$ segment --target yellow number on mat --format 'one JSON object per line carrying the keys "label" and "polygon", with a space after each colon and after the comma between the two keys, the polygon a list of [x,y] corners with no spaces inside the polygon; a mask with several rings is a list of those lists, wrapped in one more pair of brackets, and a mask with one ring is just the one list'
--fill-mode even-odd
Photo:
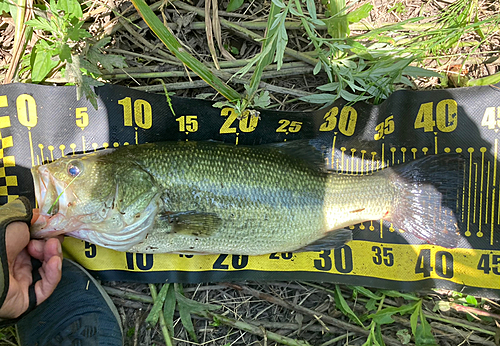
{"label": "yellow number on mat", "polygon": [[197,116],[195,115],[192,115],[188,116],[182,116],[176,119],[176,120],[179,124],[179,131],[182,132],[196,132],[198,129],[198,125]]}
{"label": "yellow number on mat", "polygon": [[145,129],[151,128],[152,124],[152,109],[151,105],[147,101],[140,99],[134,101],[133,115],[132,112],[132,103],[130,97],[125,97],[124,99],[118,100],[118,104],[123,105],[124,122],[124,126],[134,126],[133,119],[135,122],[135,126]]}
{"label": "yellow number on mat", "polygon": [[87,111],[87,107],[81,107],[75,109],[76,117],[76,125],[82,129],[82,131],[85,127],[89,125],[89,117]]}
{"label": "yellow number on mat", "polygon": [[451,99],[446,99],[439,102],[436,106],[436,112],[435,116],[436,120],[434,118],[433,102],[423,103],[420,107],[414,122],[414,128],[416,129],[423,128],[425,133],[434,131],[434,127],[437,125],[438,130],[442,132],[451,132],[456,129],[458,121],[458,106],[455,100]]}
{"label": "yellow number on mat", "polygon": [[16,102],[17,111],[18,119],[21,125],[28,127],[33,127],[37,125],[37,108],[35,99],[30,95],[26,94],[22,94],[17,97]]}
{"label": "yellow number on mat", "polygon": [[340,114],[339,119],[337,119],[338,111],[339,113],[338,107],[334,107],[327,112],[324,117],[325,122],[320,125],[319,131],[324,132],[331,131],[335,129],[338,121],[338,130],[343,134],[347,136],[352,136],[355,131],[357,120],[357,112],[352,106],[346,106],[342,108]]}

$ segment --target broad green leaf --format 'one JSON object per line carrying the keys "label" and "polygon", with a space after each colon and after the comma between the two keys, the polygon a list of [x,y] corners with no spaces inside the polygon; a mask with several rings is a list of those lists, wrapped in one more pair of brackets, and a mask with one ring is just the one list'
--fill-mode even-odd
{"label": "broad green leaf", "polygon": [[220,309],[221,307],[222,306],[211,304],[201,303],[197,301],[190,299],[186,297],[180,292],[177,290],[175,293],[176,299],[178,304],[181,304],[188,308],[190,312],[194,312],[192,313],[207,311]]}
{"label": "broad green leaf", "polygon": [[368,311],[372,311],[376,310],[377,307],[376,302],[377,304],[377,300],[370,298],[366,304],[365,303],[365,307]]}
{"label": "broad green leaf", "polygon": [[477,300],[474,296],[470,295],[467,295],[466,300],[467,303],[476,307],[478,306],[478,304]]}
{"label": "broad green leaf", "polygon": [[328,14],[324,13],[331,18],[329,18],[324,20],[327,26],[328,32],[332,38],[339,39],[345,39],[350,33],[346,13],[345,15],[346,5],[346,0],[331,0],[327,2]]}
{"label": "broad green leaf", "polygon": [[349,68],[354,69],[356,68],[356,63],[350,59],[343,59],[341,62],[343,65]]}
{"label": "broad green leaf", "polygon": [[404,76],[400,76],[400,77],[394,80],[393,83],[402,83],[408,86],[413,87],[413,85],[409,79]]}
{"label": "broad green leaf", "polygon": [[[97,61],[93,61],[95,60],[90,61],[86,59],[82,57],[79,57],[79,64],[80,69],[84,69],[88,73],[96,75],[100,75],[101,73],[97,66]],[[88,59],[92,58],[95,55],[90,53],[90,50],[87,55]]]}
{"label": "broad green leaf", "polygon": [[167,292],[165,300],[164,309],[163,307],[165,321],[168,329],[170,333],[170,335],[173,335],[174,329],[173,324],[173,320],[175,312],[176,300],[176,296],[175,291],[173,285],[169,284],[164,284],[169,286],[167,290]]}
{"label": "broad green leaf", "polygon": [[358,317],[352,310],[347,303],[341,293],[340,287],[337,285],[335,285],[334,297],[336,305],[336,307],[353,321],[360,325],[360,326],[364,327],[363,323],[362,323]]}
{"label": "broad green leaf", "polygon": [[255,96],[253,102],[254,107],[259,108],[265,108],[269,106],[270,105],[270,101],[269,92],[266,90]]}
{"label": "broad green leaf", "polygon": [[373,299],[378,300],[382,299],[382,296],[372,292],[369,289],[362,286],[346,286],[348,287],[352,290],[354,290],[369,298]]}
{"label": "broad green leaf", "polygon": [[37,83],[42,81],[47,75],[57,64],[57,62],[52,60],[53,51],[44,49],[36,49],[36,53],[33,64],[32,69],[32,74],[31,76],[32,82]]}
{"label": "broad green leaf", "polygon": [[314,25],[319,26],[324,26],[326,25],[325,22],[319,19],[316,19],[306,18],[308,22],[309,22]]}
{"label": "broad green leaf", "polygon": [[177,305],[182,324],[190,336],[192,340],[194,340],[198,344],[198,340],[195,331],[194,326],[192,322],[191,315],[192,310],[191,310],[189,305],[184,301],[188,299],[178,292],[175,292],[176,294]]}
{"label": "broad green leaf", "polygon": [[402,73],[404,74],[415,78],[420,77],[438,77],[438,78],[442,77],[440,74],[434,71],[419,67],[415,66],[408,66],[403,69]]}
{"label": "broad green leaf", "polygon": [[313,20],[317,20],[316,5],[314,0],[306,0],[306,4],[307,10],[310,16]]}
{"label": "broad green leaf", "polygon": [[277,6],[281,8],[285,8],[287,6],[280,0],[272,0],[272,3]]}
{"label": "broad green leaf", "polygon": [[221,308],[219,306],[208,304],[203,304],[187,298],[178,290],[176,290],[175,294],[177,302],[177,305],[182,323],[186,330],[190,336],[194,341],[198,342],[197,338],[192,321],[191,317],[191,313],[203,313],[204,311],[217,309]]}
{"label": "broad green leaf", "polygon": [[230,0],[228,5],[226,9],[226,11],[231,12],[236,10],[241,7],[244,2],[244,0]]}
{"label": "broad green leaf", "polygon": [[87,99],[97,111],[98,108],[97,97],[92,87],[95,86],[100,86],[104,85],[103,83],[96,80],[87,75],[83,75],[81,76],[81,80],[77,85],[77,98],[81,97],[82,93],[86,96]]}
{"label": "broad green leaf", "polygon": [[398,307],[392,307],[386,308],[376,312],[375,314],[371,314],[367,317],[370,318],[376,323],[381,324],[389,324],[394,322],[391,316],[398,313],[401,315],[411,312],[415,310],[418,303],[415,304],[405,305]]}
{"label": "broad green leaf", "polygon": [[355,91],[359,91],[363,92],[366,90],[356,85],[354,80],[347,80],[344,82],[346,82],[351,89],[351,90],[355,92]]}
{"label": "broad green leaf", "polygon": [[28,20],[25,24],[32,27],[37,30],[42,30],[51,32],[57,30],[50,22],[43,18],[39,17],[34,19]]}
{"label": "broad green leaf", "polygon": [[92,35],[84,29],[76,28],[69,28],[67,32],[68,37],[73,41],[78,41],[84,38],[91,37]]}
{"label": "broad green leaf", "polygon": [[216,108],[231,107],[231,105],[226,101],[217,101],[219,102],[215,102],[212,106],[212,107]]}
{"label": "broad green leaf", "polygon": [[321,71],[322,63],[323,62],[319,61],[318,62],[315,66],[313,72],[314,75],[318,74]]}
{"label": "broad green leaf", "polygon": [[49,9],[51,13],[55,16],[59,15],[58,14],[57,12],[58,8],[58,5],[55,0],[50,0],[49,3]]}
{"label": "broad green leaf", "polygon": [[[256,66],[251,78],[250,83],[246,89],[249,100],[253,99],[258,89],[264,69],[267,66],[272,62],[276,55],[276,47],[279,41],[278,32],[278,26],[273,26],[276,22],[280,23],[280,18],[284,18],[285,12],[279,18],[280,8],[274,3],[272,2],[266,27],[266,32],[264,40],[262,42],[261,52],[255,56]],[[279,70],[280,66],[278,65],[277,69]],[[243,68],[242,70],[239,72],[243,72]],[[253,63],[253,58],[251,62]]]}
{"label": "broad green leaf", "polygon": [[350,46],[351,46],[350,50],[354,53],[359,55],[360,54],[367,54],[367,49],[365,46],[358,42],[354,41],[349,41]]}
{"label": "broad green leaf", "polygon": [[385,344],[382,337],[381,326],[378,324],[376,324],[375,329],[375,338],[377,342],[380,346],[385,346]]}
{"label": "broad green leaf", "polygon": [[356,23],[365,18],[368,17],[370,12],[373,8],[373,6],[369,3],[365,3],[365,4],[353,11],[348,13],[346,16],[348,21],[351,23]]}
{"label": "broad green leaf", "polygon": [[1,0],[0,3],[0,15],[4,13],[2,12],[9,13],[10,11],[10,6],[7,0]]}
{"label": "broad green leaf", "polygon": [[330,103],[334,102],[339,97],[332,94],[320,93],[321,94],[317,94],[300,97],[299,99],[306,102],[313,103],[317,104]]}
{"label": "broad green leaf", "polygon": [[285,27],[283,24],[282,26],[278,27],[278,39],[276,43],[276,53],[274,61],[277,63],[277,70],[280,70],[282,66],[283,62],[283,58],[285,50],[288,40],[288,38]]}
{"label": "broad green leaf", "polygon": [[57,4],[57,10],[60,10],[64,12],[66,18],[74,17],[79,18],[83,18],[83,13],[80,5],[78,1],[76,0],[60,0]]}
{"label": "broad green leaf", "polygon": [[118,68],[123,68],[127,66],[126,62],[125,61],[125,57],[113,54],[100,54],[99,57],[99,62],[103,67],[105,69],[109,72],[112,72],[115,67]]}
{"label": "broad green leaf", "polygon": [[322,91],[334,91],[338,89],[339,87],[339,82],[334,82],[330,83],[321,85],[315,89],[318,89]]}
{"label": "broad green leaf", "polygon": [[351,102],[355,102],[367,99],[368,99],[372,96],[357,95],[349,92],[345,90],[340,90],[340,97],[341,97],[345,100]]}
{"label": "broad green leaf", "polygon": [[415,305],[415,309],[410,318],[410,321],[412,332],[415,338],[415,346],[437,346],[436,342],[432,333],[430,324],[427,321],[423,313],[422,308],[422,300],[419,300]]}
{"label": "broad green leaf", "polygon": [[166,298],[168,289],[169,289],[169,284],[164,284],[160,290],[155,300],[152,308],[145,321],[148,325],[154,326],[156,325],[160,316],[160,314]]}
{"label": "broad green leaf", "polygon": [[383,346],[378,343],[376,336],[375,328],[376,324],[374,323],[372,323],[369,334],[367,340],[362,346]]}
{"label": "broad green leaf", "polygon": [[105,37],[99,40],[98,42],[94,43],[93,47],[94,49],[98,49],[105,48],[103,47],[110,43],[111,39],[111,37],[107,36],[109,37]]}
{"label": "broad green leaf", "polygon": [[59,54],[59,57],[61,61],[67,61],[71,62],[72,61],[71,56],[71,49],[67,44],[63,44],[61,47]]}
{"label": "broad green leaf", "polygon": [[325,24],[327,25],[328,31],[328,32],[332,38],[339,39],[345,39],[349,34],[350,33],[347,20],[345,15],[338,15],[338,16],[325,19],[324,20]]}
{"label": "broad green leaf", "polygon": [[492,75],[481,78],[476,79],[472,79],[467,82],[467,86],[480,86],[496,84],[496,83],[500,82],[500,72]]}
{"label": "broad green leaf", "polygon": [[381,66],[379,66],[375,72],[380,75],[388,74],[395,71],[399,72],[408,66],[411,61],[408,59],[401,59],[399,60],[395,60],[394,62],[393,60],[391,64],[385,64]]}
{"label": "broad green leaf", "polygon": [[[421,322],[417,327],[417,328],[415,336],[415,345],[418,346],[437,346],[437,344],[432,332],[430,324],[426,321],[425,316],[422,320],[421,318]],[[423,316],[422,314],[421,317]]]}

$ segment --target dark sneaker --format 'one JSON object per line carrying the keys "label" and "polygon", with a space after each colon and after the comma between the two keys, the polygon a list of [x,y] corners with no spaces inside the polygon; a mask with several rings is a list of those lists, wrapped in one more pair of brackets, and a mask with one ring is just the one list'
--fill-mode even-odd
{"label": "dark sneaker", "polygon": [[53,293],[48,299],[18,322],[17,329],[21,345],[32,346],[119,346],[123,345],[122,330],[119,315],[110,298],[97,281],[84,269],[73,261],[63,259],[62,279]]}

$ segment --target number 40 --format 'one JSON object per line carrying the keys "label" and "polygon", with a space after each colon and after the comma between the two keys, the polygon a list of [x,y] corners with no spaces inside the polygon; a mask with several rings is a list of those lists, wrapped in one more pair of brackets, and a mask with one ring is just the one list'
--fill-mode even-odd
{"label": "number 40", "polygon": [[432,102],[425,103],[421,105],[415,119],[414,126],[415,129],[423,128],[425,132],[433,132],[435,125],[440,132],[451,132],[455,130],[457,126],[457,112],[458,108],[456,100],[451,99],[445,99],[437,103],[434,115],[434,103]]}

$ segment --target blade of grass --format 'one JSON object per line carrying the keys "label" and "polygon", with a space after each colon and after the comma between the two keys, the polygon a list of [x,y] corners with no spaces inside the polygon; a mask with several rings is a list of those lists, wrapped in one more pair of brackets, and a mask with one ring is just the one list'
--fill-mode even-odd
{"label": "blade of grass", "polygon": [[[164,337],[165,343],[168,346],[173,346],[172,338],[171,337],[165,321],[164,315],[160,313],[159,316],[160,328],[161,326],[162,333]],[[153,301],[156,301],[158,296],[157,292],[156,287],[154,284],[149,284],[151,295],[153,299]],[[167,289],[168,291],[168,286]]]}
{"label": "blade of grass", "polygon": [[169,284],[164,284],[160,290],[159,294],[154,299],[154,303],[149,314],[144,322],[148,323],[153,326],[157,324],[159,319],[159,316],[162,310],[163,305],[165,301],[167,293],[169,286]]}
{"label": "blade of grass", "polygon": [[335,285],[334,297],[336,305],[337,308],[354,322],[355,322],[359,325],[364,328],[365,327],[359,318],[349,306],[344,298],[341,293],[339,285]]}
{"label": "blade of grass", "polygon": [[495,73],[495,74],[488,76],[476,79],[472,79],[467,82],[467,86],[481,86],[495,84],[499,82],[500,82],[500,73]]}
{"label": "blade of grass", "polygon": [[345,17],[346,0],[328,0],[326,5],[328,9],[330,17],[334,17],[327,21],[328,31],[330,35],[334,38],[344,39],[348,33],[348,23],[346,15]]}
{"label": "blade of grass", "polygon": [[[252,100],[257,92],[259,85],[261,81],[263,72],[265,67],[272,63],[276,50],[277,42],[274,38],[274,40],[270,39],[275,36],[279,27],[280,26],[272,26],[275,20],[275,16],[280,12],[280,8],[273,2],[271,4],[270,12],[268,16],[268,21],[265,34],[265,38],[262,44],[261,50],[260,54],[264,54],[261,58],[259,63],[256,64],[254,73],[253,73],[251,78],[249,87],[247,90],[248,96],[248,100]],[[279,70],[279,63],[277,70]]]}
{"label": "blade of grass", "polygon": [[174,55],[201,78],[227,99],[233,101],[241,99],[240,94],[235,90],[229,86],[216,76],[204,65],[189,53],[186,50],[172,33],[163,24],[149,7],[144,0],[132,0],[132,2],[144,20],[150,28]]}
{"label": "blade of grass", "polygon": [[25,48],[28,36],[30,37],[32,32],[32,28],[25,25],[25,22],[30,19],[31,13],[26,11],[27,6],[32,7],[32,0],[18,0],[12,3],[15,4],[11,6],[11,12],[15,11],[15,14],[11,13],[13,18],[15,18],[15,30],[14,45],[11,53],[12,56],[3,84],[9,84],[15,77],[16,72],[18,69],[20,60]]}

